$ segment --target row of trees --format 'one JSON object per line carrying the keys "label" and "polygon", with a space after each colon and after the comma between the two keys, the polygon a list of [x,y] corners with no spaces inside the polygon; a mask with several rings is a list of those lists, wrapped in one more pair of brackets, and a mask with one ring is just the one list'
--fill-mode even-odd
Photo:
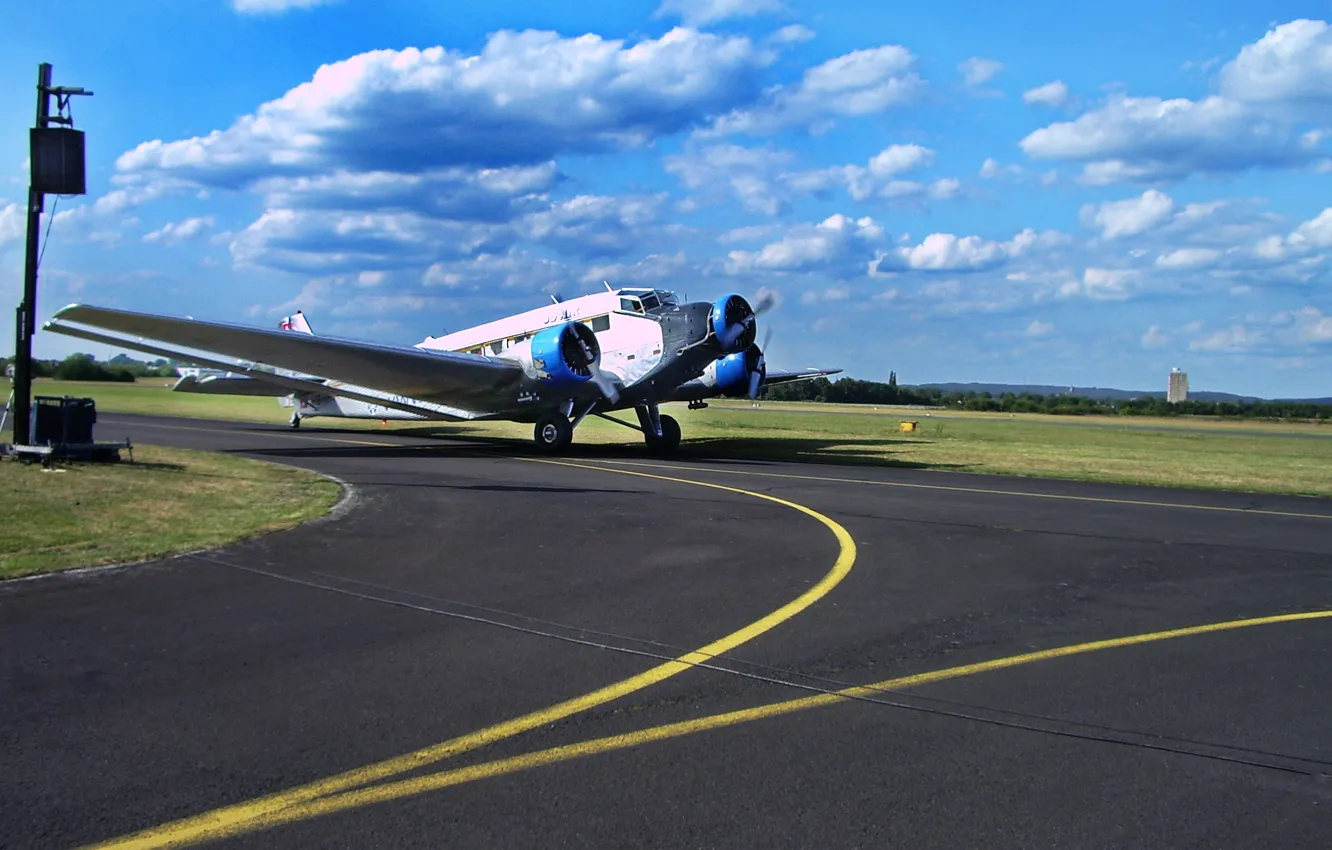
{"label": "row of trees", "polygon": [[[92,354],[75,353],[62,360],[33,360],[33,376],[37,378],[53,378],[58,380],[89,381],[132,382],[139,378],[156,377],[170,377],[176,374],[174,364],[166,360],[148,362],[138,361],[120,354],[106,362],[98,362]],[[4,358],[0,364],[6,374],[12,361]]]}
{"label": "row of trees", "polygon": [[1101,400],[1071,395],[1042,395],[1029,393],[993,395],[987,392],[947,392],[931,387],[899,387],[894,372],[887,383],[844,378],[836,381],[823,378],[765,387],[762,394],[765,400],[887,405],[914,405],[975,411],[1077,415],[1179,416],[1190,415],[1254,418],[1306,419],[1332,420],[1332,405],[1292,401],[1225,402],[1189,401],[1173,404],[1160,397],[1145,397],[1128,400]]}
{"label": "row of trees", "polygon": [[[834,381],[823,378],[764,387],[762,398],[773,401],[802,401],[878,405],[913,405],[962,410],[1070,415],[1178,416],[1191,415],[1228,417],[1332,420],[1332,405],[1290,401],[1220,402],[1190,401],[1172,404],[1157,396],[1123,400],[1100,400],[1071,395],[1005,394],[997,396],[987,392],[944,392],[938,388],[898,386],[896,372],[891,372],[887,383],[844,378]],[[176,365],[166,360],[143,362],[120,355],[105,363],[98,362],[91,354],[78,353],[61,360],[34,360],[34,376],[61,380],[130,382],[142,377],[174,377]],[[10,361],[0,360],[5,368]]]}

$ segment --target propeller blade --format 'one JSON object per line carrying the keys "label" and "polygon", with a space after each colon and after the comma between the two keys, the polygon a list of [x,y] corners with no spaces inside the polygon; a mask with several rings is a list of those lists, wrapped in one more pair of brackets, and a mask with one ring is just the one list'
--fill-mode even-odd
{"label": "propeller blade", "polygon": [[769,292],[763,295],[758,301],[753,304],[753,310],[755,315],[761,315],[776,305],[776,297],[773,293]]}
{"label": "propeller blade", "polygon": [[752,326],[755,320],[755,316],[751,313],[742,320],[729,327],[730,332],[724,335],[719,335],[719,339],[725,347],[729,347]]}
{"label": "propeller blade", "polygon": [[606,399],[612,403],[618,401],[619,393],[616,388],[614,379],[602,371],[597,363],[591,362],[588,367],[591,374],[591,382],[596,385]]}
{"label": "propeller blade", "polygon": [[750,374],[750,378],[748,390],[748,396],[751,401],[756,399],[760,389],[760,384],[763,376],[759,371],[755,371]]}

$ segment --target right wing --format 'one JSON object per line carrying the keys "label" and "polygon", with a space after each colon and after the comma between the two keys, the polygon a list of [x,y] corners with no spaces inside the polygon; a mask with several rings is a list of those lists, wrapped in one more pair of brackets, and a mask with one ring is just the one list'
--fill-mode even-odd
{"label": "right wing", "polygon": [[[522,367],[515,362],[450,351],[434,351],[249,327],[241,325],[168,317],[74,304],[61,309],[43,328],[51,331],[230,370],[297,391],[319,388],[321,392],[418,411],[428,410],[448,418],[473,419],[513,405],[525,379]],[[330,382],[322,386],[253,368],[258,363],[318,376]],[[250,365],[225,363],[208,357],[164,349],[155,341],[244,360]],[[86,326],[127,336],[119,339],[76,326]]]}

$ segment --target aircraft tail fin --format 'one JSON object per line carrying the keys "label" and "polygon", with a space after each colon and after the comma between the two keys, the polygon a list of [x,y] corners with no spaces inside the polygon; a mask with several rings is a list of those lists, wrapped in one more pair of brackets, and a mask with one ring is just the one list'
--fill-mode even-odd
{"label": "aircraft tail fin", "polygon": [[293,315],[284,318],[279,325],[280,329],[302,333],[313,336],[314,334],[302,311],[297,310]]}

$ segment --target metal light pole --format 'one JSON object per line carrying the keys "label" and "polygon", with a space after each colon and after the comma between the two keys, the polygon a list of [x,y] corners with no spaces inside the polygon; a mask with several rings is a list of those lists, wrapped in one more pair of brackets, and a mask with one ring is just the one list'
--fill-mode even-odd
{"label": "metal light pole", "polygon": [[[51,87],[52,64],[40,63],[38,70],[36,124],[30,135],[30,184],[28,196],[27,235],[23,298],[17,310],[15,367],[13,387],[14,444],[25,445],[30,441],[31,384],[32,378],[32,339],[35,327],[40,222],[46,193],[65,194],[85,194],[83,134],[72,129],[73,119],[62,114],[70,96],[93,94],[80,88]],[[56,95],[58,112],[54,117],[50,111],[50,97]],[[51,131],[50,124],[68,125],[71,129]]]}

